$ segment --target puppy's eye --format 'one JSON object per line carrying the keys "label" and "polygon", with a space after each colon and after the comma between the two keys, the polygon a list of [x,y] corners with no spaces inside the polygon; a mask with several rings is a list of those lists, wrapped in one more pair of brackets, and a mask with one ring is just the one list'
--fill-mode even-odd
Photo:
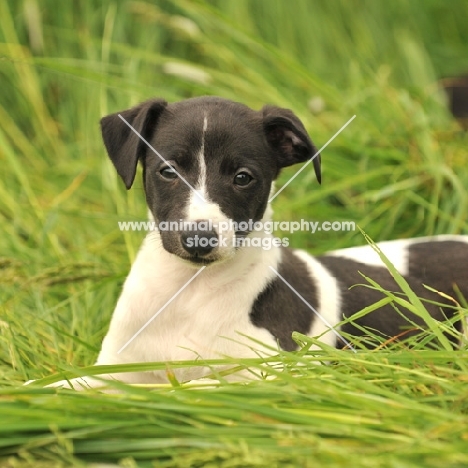
{"label": "puppy's eye", "polygon": [[240,186],[245,186],[249,185],[253,178],[251,175],[246,172],[239,172],[234,178],[234,184]]}
{"label": "puppy's eye", "polygon": [[177,178],[177,174],[173,168],[168,166],[167,166],[160,170],[160,172],[161,176],[166,179],[168,180],[172,180],[176,178]]}

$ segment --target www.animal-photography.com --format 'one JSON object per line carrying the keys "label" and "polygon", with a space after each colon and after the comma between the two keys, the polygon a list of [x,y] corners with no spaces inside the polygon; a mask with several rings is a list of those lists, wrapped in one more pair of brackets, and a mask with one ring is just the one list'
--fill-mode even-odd
{"label": "www.animal-photography.com", "polygon": [[57,3],[50,0],[0,1],[0,159],[2,163],[0,186],[0,467],[79,467],[285,467],[460,468],[468,465],[468,76],[468,5],[467,1],[375,0],[325,2],[318,0],[97,0]]}

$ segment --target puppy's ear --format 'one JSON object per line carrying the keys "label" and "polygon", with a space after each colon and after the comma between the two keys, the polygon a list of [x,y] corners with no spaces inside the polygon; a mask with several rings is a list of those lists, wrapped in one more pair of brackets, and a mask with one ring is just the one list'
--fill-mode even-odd
{"label": "puppy's ear", "polygon": [[[262,109],[263,117],[263,127],[268,142],[272,148],[276,150],[277,156],[278,167],[281,168],[311,159],[318,152],[308,135],[302,123],[292,111],[274,106],[266,106]],[[321,183],[321,162],[320,155],[316,155],[313,161],[315,172],[318,182]]]}
{"label": "puppy's ear", "polygon": [[138,160],[145,152],[147,144],[128,126],[130,125],[144,138],[148,141],[149,136],[156,126],[158,118],[167,105],[166,101],[159,99],[145,102],[130,109],[103,117],[100,122],[103,140],[109,156],[113,163],[118,173],[126,185],[127,189],[131,188],[135,177]]}

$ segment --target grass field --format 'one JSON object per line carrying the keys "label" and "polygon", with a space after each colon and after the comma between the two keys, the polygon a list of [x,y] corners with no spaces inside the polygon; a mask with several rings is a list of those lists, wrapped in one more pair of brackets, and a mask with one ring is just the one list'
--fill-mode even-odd
{"label": "grass field", "polygon": [[[442,327],[429,331],[421,343],[434,342],[431,350],[423,350],[420,343],[390,344],[376,351],[309,350],[313,340],[297,335],[302,351],[280,354],[264,373],[277,377],[245,385],[222,382],[217,387],[195,388],[177,383],[150,389],[124,386],[118,395],[22,387],[25,380],[89,374],[123,282],[144,234],[118,231],[118,220],[145,220],[146,214],[141,180],[127,194],[105,154],[98,126],[100,117],[157,95],[170,101],[211,93],[258,107],[268,102],[295,110],[319,148],[354,114],[357,118],[323,151],[323,185],[318,187],[312,171],[305,171],[274,200],[275,219],[354,220],[374,241],[440,233],[468,233],[468,137],[448,111],[436,81],[468,71],[468,3],[463,0],[328,1],[312,0],[203,0],[55,2],[51,0],[0,1],[0,467],[65,467],[109,463],[125,467],[370,467],[407,468],[468,466],[468,349],[454,350],[438,336]],[[296,233],[290,243],[316,253],[366,242],[361,232]],[[389,294],[398,306],[424,315],[424,307],[411,297],[406,301]],[[143,368],[166,369],[197,363],[153,363]],[[263,368],[261,359],[231,363],[239,367]],[[278,188],[297,170],[291,167],[280,177]]]}

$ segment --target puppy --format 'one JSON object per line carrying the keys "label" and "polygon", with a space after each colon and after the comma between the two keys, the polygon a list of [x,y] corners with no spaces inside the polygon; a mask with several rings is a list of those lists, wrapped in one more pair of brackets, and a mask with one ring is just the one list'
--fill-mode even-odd
{"label": "puppy", "polygon": [[[180,228],[154,230],[147,235],[125,283],[96,364],[110,364],[219,358],[225,356],[241,358],[275,353],[275,349],[294,350],[297,346],[291,336],[293,331],[320,338],[325,344],[342,347],[348,344],[342,333],[366,338],[366,326],[385,339],[403,335],[407,337],[420,332],[424,321],[407,312],[412,324],[389,304],[339,328],[339,322],[381,299],[382,293],[367,287],[351,287],[364,281],[359,272],[370,277],[388,291],[400,290],[371,246],[340,250],[315,259],[306,252],[285,248],[270,232],[252,229],[255,224],[270,221],[272,213],[269,203],[275,180],[283,167],[312,160],[316,176],[320,183],[320,158],[301,121],[289,110],[271,106],[255,111],[241,104],[216,97],[201,97],[170,104],[161,99],[150,100],[130,109],[104,117],[101,122],[103,140],[112,163],[128,189],[133,185],[138,162],[142,165],[146,202],[156,227],[172,225]],[[451,304],[422,285],[428,285],[450,296],[454,295],[455,284],[468,299],[468,236],[446,236],[439,238],[426,238],[380,243],[381,248],[419,297]],[[125,373],[106,377],[132,383],[167,383],[165,371]],[[193,380],[205,376],[210,370],[199,366],[174,370],[178,381]],[[453,308],[426,303],[427,309],[438,320],[452,319],[461,329]],[[74,382],[84,387],[102,385],[102,381],[86,378]]]}

